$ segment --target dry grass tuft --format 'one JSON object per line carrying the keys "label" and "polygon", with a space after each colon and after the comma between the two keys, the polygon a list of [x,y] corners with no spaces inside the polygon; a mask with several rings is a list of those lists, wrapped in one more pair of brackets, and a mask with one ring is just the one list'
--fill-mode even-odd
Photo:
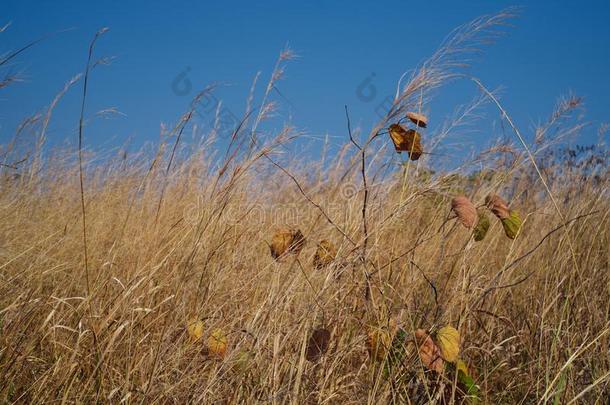
{"label": "dry grass tuft", "polygon": [[[202,403],[459,403],[477,396],[484,403],[603,403],[608,399],[610,368],[610,311],[608,155],[603,144],[564,152],[559,146],[582,129],[581,123],[565,118],[579,103],[562,103],[546,124],[531,135],[537,142],[526,150],[513,141],[485,150],[450,173],[431,171],[438,156],[424,154],[415,162],[399,164],[388,138],[377,135],[411,111],[423,111],[430,93],[457,75],[459,47],[471,49],[486,41],[494,26],[504,23],[508,15],[484,17],[456,31],[443,47],[399,86],[391,111],[363,141],[351,136],[334,159],[311,161],[284,153],[301,136],[288,126],[274,136],[258,129],[273,107],[270,94],[292,54],[283,51],[259,108],[247,112],[228,140],[219,141],[214,131],[203,134],[201,147],[178,142],[199,100],[152,152],[99,156],[83,147],[80,163],[74,150],[45,150],[45,159],[22,138],[40,133],[44,121],[34,117],[25,121],[12,142],[0,150],[0,359],[0,399],[7,403]],[[503,220],[518,210],[522,215],[515,240],[505,237],[501,221],[483,221],[485,197],[491,193],[503,194],[512,204],[494,199],[490,209]],[[451,197],[466,194],[480,210],[459,212],[468,229],[451,220]],[[458,124],[449,124],[438,132],[429,129],[425,136],[431,145]],[[288,223],[292,228],[282,229],[267,243],[274,229]],[[331,239],[333,244],[303,243]],[[484,229],[470,229],[476,220]]]}

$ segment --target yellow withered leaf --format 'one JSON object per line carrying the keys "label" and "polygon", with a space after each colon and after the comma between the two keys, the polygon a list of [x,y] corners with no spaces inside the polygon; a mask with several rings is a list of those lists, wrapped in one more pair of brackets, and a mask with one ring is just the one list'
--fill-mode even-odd
{"label": "yellow withered leaf", "polygon": [[280,228],[274,235],[270,247],[270,251],[273,258],[277,259],[288,253],[297,254],[301,251],[306,240],[300,230],[288,228]]}
{"label": "yellow withered leaf", "polygon": [[510,211],[509,217],[501,220],[506,236],[511,239],[515,239],[518,234],[520,230],[522,225],[522,221],[517,211]]}
{"label": "yellow withered leaf", "polygon": [[405,129],[401,124],[392,124],[389,128],[389,133],[397,152],[407,152],[411,160],[418,160],[423,153],[423,149],[421,143],[421,135],[416,131],[412,129]]}
{"label": "yellow withered leaf", "polygon": [[428,120],[426,116],[420,113],[414,112],[407,112],[406,114],[407,118],[413,122],[416,125],[420,127],[425,128],[427,127]]}
{"label": "yellow withered leaf", "polygon": [[436,336],[437,343],[440,349],[443,359],[449,362],[453,363],[457,361],[459,356],[460,348],[460,335],[458,331],[454,328],[450,326],[445,326],[437,331]]}
{"label": "yellow withered leaf", "polygon": [[187,332],[191,340],[194,342],[198,341],[203,335],[204,329],[204,323],[202,320],[194,319],[190,321],[189,321],[187,325]]}
{"label": "yellow withered leaf", "polygon": [[337,252],[336,248],[330,241],[326,240],[322,240],[319,244],[316,252],[313,259],[313,265],[317,268],[321,268],[330,265],[334,260],[336,256]]}
{"label": "yellow withered leaf", "polygon": [[228,343],[227,337],[221,329],[215,329],[212,333],[208,338],[207,343],[207,349],[209,354],[217,357],[224,358],[227,349]]}

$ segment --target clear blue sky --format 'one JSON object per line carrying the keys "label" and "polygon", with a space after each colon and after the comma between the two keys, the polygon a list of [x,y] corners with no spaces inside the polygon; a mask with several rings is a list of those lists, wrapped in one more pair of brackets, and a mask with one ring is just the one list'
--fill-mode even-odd
{"label": "clear blue sky", "polygon": [[[511,5],[524,7],[509,32],[477,59],[468,72],[483,79],[489,87],[504,86],[502,101],[524,131],[548,116],[557,97],[570,91],[585,98],[587,117],[594,125],[581,142],[593,142],[598,124],[610,120],[610,3],[603,1],[436,1],[332,1],[328,0],[288,1],[62,1],[3,0],[1,23],[13,23],[0,37],[0,52],[6,52],[50,32],[72,28],[24,52],[9,68],[22,74],[27,80],[0,91],[0,142],[7,142],[21,118],[45,108],[68,79],[83,70],[88,44],[96,30],[106,26],[111,29],[98,41],[97,56],[117,56],[112,66],[96,68],[92,74],[88,114],[113,106],[127,115],[92,122],[86,132],[86,144],[92,147],[115,146],[132,136],[134,147],[158,139],[160,123],[175,123],[196,90],[212,82],[230,83],[216,94],[235,115],[241,116],[254,74],[261,70],[261,85],[267,81],[279,51],[288,43],[301,57],[288,66],[285,79],[278,87],[288,101],[277,98],[283,104],[277,126],[288,120],[313,138],[329,134],[338,142],[346,136],[343,106],[349,104],[354,124],[368,130],[376,119],[375,109],[385,96],[393,92],[399,75],[427,57],[453,28],[483,14],[493,13]],[[48,134],[52,145],[67,139],[75,142],[82,82],[65,97],[57,109]],[[477,92],[470,86],[456,84],[440,92],[430,108],[433,125],[439,123],[455,104],[468,102]],[[366,103],[356,96],[357,87],[373,73],[377,94],[374,100]],[[185,70],[194,88],[189,95],[178,95],[172,89],[173,80]],[[475,145],[487,140],[492,132],[489,123],[498,116],[490,115],[485,127],[468,135],[467,143]]]}

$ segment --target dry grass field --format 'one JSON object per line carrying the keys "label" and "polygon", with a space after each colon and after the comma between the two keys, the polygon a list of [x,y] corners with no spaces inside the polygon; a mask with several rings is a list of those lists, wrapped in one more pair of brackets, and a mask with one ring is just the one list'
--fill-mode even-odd
{"label": "dry grass field", "polygon": [[[587,148],[564,147],[585,127],[579,98],[562,99],[533,132],[514,127],[500,100],[480,82],[457,73],[466,52],[485,43],[509,15],[481,17],[456,31],[431,58],[401,80],[392,108],[369,135],[353,128],[346,113],[345,146],[334,154],[325,149],[318,160],[288,152],[303,136],[291,126],[272,134],[259,130],[274,108],[268,96],[292,55],[283,51],[264,96],[227,138],[212,130],[193,141],[189,134],[198,102],[215,89],[205,89],[154,149],[139,153],[97,152],[87,149],[87,125],[80,124],[82,147],[41,151],[52,108],[27,121],[12,142],[0,147],[0,374],[1,403],[372,403],[606,404],[610,393],[610,314],[608,154],[604,143]],[[506,136],[494,146],[464,160],[454,171],[433,171],[435,162],[449,157],[434,153],[436,143],[447,137],[483,103],[493,107],[505,126]],[[449,80],[465,80],[481,90],[481,97],[443,125],[430,113],[428,129],[403,119],[408,111],[427,112],[427,102]],[[397,122],[420,133],[423,152],[419,160],[409,160],[409,150],[397,154],[386,128]],[[501,207],[489,210],[485,197],[497,193],[523,221],[513,240],[505,234]],[[480,224],[484,216],[490,223],[485,238],[476,242],[468,225]],[[93,71],[89,68],[65,90],[80,91]],[[464,195],[476,210],[465,202],[452,211],[452,199]],[[85,89],[82,98],[95,97],[95,88]],[[298,228],[303,238],[292,238]]]}

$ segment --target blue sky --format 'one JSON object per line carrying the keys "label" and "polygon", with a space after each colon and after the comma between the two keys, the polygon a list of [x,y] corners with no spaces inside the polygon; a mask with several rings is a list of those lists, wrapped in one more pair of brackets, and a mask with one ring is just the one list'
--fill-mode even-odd
{"label": "blue sky", "polygon": [[[507,34],[477,57],[468,72],[493,88],[503,85],[502,102],[525,133],[549,114],[557,98],[570,92],[584,97],[587,117],[593,124],[579,143],[593,143],[598,125],[610,120],[610,4],[603,1],[578,2],[570,1],[436,1],[432,2],[388,1],[225,1],[53,1],[3,0],[1,23],[11,22],[10,28],[0,35],[0,53],[6,52],[50,32],[72,28],[24,52],[8,69],[22,74],[26,80],[0,91],[0,144],[9,140],[21,118],[43,109],[70,78],[83,70],[88,44],[97,29],[108,26],[111,30],[100,39],[95,53],[99,56],[117,56],[112,65],[96,68],[91,77],[88,115],[113,106],[127,116],[92,120],[86,131],[86,145],[98,148],[116,146],[131,137],[133,148],[158,139],[160,123],[175,124],[197,89],[214,82],[226,83],[216,94],[230,112],[242,116],[247,95],[256,72],[261,71],[260,91],[267,81],[278,54],[287,43],[301,57],[289,65],[279,88],[286,99],[275,96],[282,106],[273,126],[290,122],[314,140],[328,134],[336,144],[346,139],[343,105],[349,105],[353,124],[367,131],[376,120],[375,109],[385,96],[393,92],[399,75],[428,57],[452,29],[480,15],[497,12],[508,6],[522,6],[522,13]],[[68,93],[56,110],[49,132],[50,144],[76,140],[81,84]],[[467,102],[477,94],[472,84],[456,83],[440,91],[429,108],[432,127],[439,124],[456,105]],[[489,109],[485,123],[447,141],[475,147],[490,140],[497,114]],[[378,94],[367,103],[356,95],[359,84],[371,77]],[[171,83],[184,72],[193,87],[186,95],[176,94]]]}

